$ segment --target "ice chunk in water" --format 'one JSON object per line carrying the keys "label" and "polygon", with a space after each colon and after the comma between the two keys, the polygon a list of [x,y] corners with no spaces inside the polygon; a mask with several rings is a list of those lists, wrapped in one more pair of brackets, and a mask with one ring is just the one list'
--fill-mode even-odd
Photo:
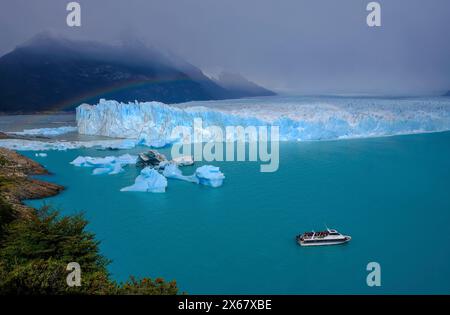
{"label": "ice chunk in water", "polygon": [[130,191],[149,192],[160,193],[165,192],[167,185],[167,179],[157,171],[149,167],[145,167],[141,172],[139,176],[135,179],[135,183],[130,186],[122,188],[121,191]]}
{"label": "ice chunk in water", "polygon": [[95,168],[92,173],[94,175],[107,174],[112,175],[117,174],[123,172],[123,166],[132,164],[136,164],[137,157],[129,154],[125,154],[120,156],[115,157],[115,156],[100,157],[80,156],[78,157],[71,162],[70,163],[76,166],[83,167],[93,167]]}
{"label": "ice chunk in water", "polygon": [[195,175],[198,179],[200,184],[209,186],[214,187],[218,187],[222,185],[225,178],[224,174],[220,172],[220,171],[219,167],[217,167],[209,165],[205,165],[196,169],[195,174]]}
{"label": "ice chunk in water", "polygon": [[176,164],[172,163],[166,165],[163,171],[163,175],[168,178],[178,179],[181,180],[196,183],[198,184],[199,182],[198,178],[194,175],[187,176],[183,175],[181,171],[177,166]]}
{"label": "ice chunk in water", "polygon": [[172,162],[179,166],[189,166],[194,164],[194,160],[192,155],[186,155],[182,156],[176,157],[172,159]]}

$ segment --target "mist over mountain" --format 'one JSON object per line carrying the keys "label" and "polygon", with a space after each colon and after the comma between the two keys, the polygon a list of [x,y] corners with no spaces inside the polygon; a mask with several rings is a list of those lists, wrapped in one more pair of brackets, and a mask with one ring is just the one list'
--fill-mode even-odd
{"label": "mist over mountain", "polygon": [[[227,82],[223,87],[220,80],[216,82],[207,77],[201,70],[176,55],[150,47],[135,39],[130,39],[118,45],[109,45],[91,41],[77,41],[59,37],[48,33],[41,33],[0,58],[0,112],[31,112],[72,110],[82,102],[95,103],[101,98],[112,99],[120,101],[160,101],[166,103],[175,103],[196,100],[212,100],[252,96],[258,96],[256,85],[238,83],[234,85]],[[266,89],[260,89],[262,95],[267,95]],[[244,90],[247,85],[248,91]],[[233,89],[239,87],[238,91]]]}
{"label": "mist over mountain", "polygon": [[236,73],[225,72],[221,72],[218,77],[218,78],[213,80],[218,84],[223,87],[232,93],[233,97],[240,98],[238,97],[255,96],[270,96],[275,95],[275,93],[252,82],[248,80],[241,75]]}

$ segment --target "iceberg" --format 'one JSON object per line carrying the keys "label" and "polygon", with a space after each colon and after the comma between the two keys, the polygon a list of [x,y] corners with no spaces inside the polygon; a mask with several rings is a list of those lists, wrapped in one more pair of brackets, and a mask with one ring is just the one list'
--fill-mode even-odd
{"label": "iceberg", "polygon": [[[121,191],[165,192],[167,185],[167,178],[175,179],[213,187],[217,187],[221,186],[225,177],[218,167],[207,165],[198,168],[193,175],[183,175],[177,164],[174,162],[165,161],[157,167],[153,166],[148,166],[143,168],[139,176],[135,179],[135,183],[130,186],[122,188]],[[127,165],[136,164],[138,157],[134,155],[126,154],[118,156],[95,157],[87,156],[79,156],[69,163],[78,167],[84,167],[93,168],[92,175],[101,175],[105,174],[112,175],[120,173],[124,171],[123,166]]]}
{"label": "iceberg", "polygon": [[194,174],[189,176],[183,175],[181,171],[176,164],[172,163],[166,165],[163,171],[163,175],[167,178],[176,179],[199,184],[205,185],[213,187],[218,187],[222,185],[225,178],[224,174],[220,172],[219,167],[209,165],[205,165],[197,168]]}
{"label": "iceberg", "polygon": [[115,161],[115,157],[111,156],[105,157],[97,157],[83,156],[79,156],[73,160],[73,161],[69,163],[79,167],[89,167],[100,166],[113,163]]}
{"label": "iceberg", "polygon": [[[280,140],[286,141],[321,140],[340,139],[396,135],[450,130],[450,100],[446,98],[382,98],[352,97],[279,97],[273,101],[258,99],[206,102],[192,102],[175,106],[156,102],[121,103],[113,100],[102,100],[96,105],[81,104],[76,110],[76,119],[79,133],[82,134],[137,139],[149,145],[155,144],[159,146],[181,141],[172,135],[173,128],[181,126],[192,128],[194,119],[201,117],[204,129],[210,126],[224,127],[229,126],[279,126]],[[204,142],[214,138],[206,130],[202,130]]]}
{"label": "iceberg", "polygon": [[198,184],[199,183],[199,179],[194,175],[187,176],[183,175],[181,171],[176,164],[172,163],[168,163],[165,167],[162,174],[167,178],[169,178],[181,180]]}
{"label": "iceberg", "polygon": [[68,133],[72,132],[76,132],[78,130],[77,127],[71,126],[60,126],[62,127],[50,128],[42,128],[30,129],[26,129],[20,132],[7,132],[10,134],[20,135],[27,136],[43,136],[48,137],[57,136]]}
{"label": "iceberg", "polygon": [[167,179],[157,171],[149,167],[145,167],[141,172],[139,176],[135,179],[135,183],[130,186],[122,188],[120,191],[131,191],[146,192],[161,193],[165,192],[167,185]]}
{"label": "iceberg", "polygon": [[110,174],[111,171],[112,173],[112,169],[107,167],[98,167],[100,168],[95,168],[92,173],[93,175]]}
{"label": "iceberg", "polygon": [[205,165],[196,169],[195,174],[195,176],[198,180],[200,184],[209,186],[214,187],[218,187],[222,185],[225,178],[224,174],[220,172],[220,171],[219,167],[217,167],[209,165]]}
{"label": "iceberg", "polygon": [[47,157],[47,153],[36,153],[35,156],[38,157]]}
{"label": "iceberg", "polygon": [[135,164],[137,160],[137,156],[127,154],[119,156],[96,157],[84,156],[79,156],[70,163],[71,164],[80,167],[90,167],[94,168],[92,175],[99,175],[103,174],[114,175],[123,172],[123,166],[128,165]]}
{"label": "iceberg", "polygon": [[194,164],[194,159],[192,155],[182,155],[184,156],[179,156],[172,159],[172,160],[170,161],[179,166],[189,166]]}

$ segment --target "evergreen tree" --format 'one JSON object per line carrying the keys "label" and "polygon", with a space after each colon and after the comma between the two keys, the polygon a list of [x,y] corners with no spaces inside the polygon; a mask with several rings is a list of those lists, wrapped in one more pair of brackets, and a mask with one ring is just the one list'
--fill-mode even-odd
{"label": "evergreen tree", "polygon": [[[22,218],[14,220],[9,216],[7,207],[0,203],[0,218],[3,229],[0,240],[0,294],[28,294],[35,295],[50,294],[54,295],[63,294],[131,294],[150,295],[177,294],[178,290],[176,282],[166,282],[158,277],[155,281],[149,278],[139,279],[132,277],[126,282],[120,285],[110,279],[107,269],[109,261],[99,253],[99,242],[95,240],[95,234],[86,231],[87,222],[82,215],[62,216],[58,212],[46,207],[32,213],[30,218]],[[66,282],[67,273],[66,267],[69,262],[78,262],[82,269],[82,282],[80,287],[69,287]]]}

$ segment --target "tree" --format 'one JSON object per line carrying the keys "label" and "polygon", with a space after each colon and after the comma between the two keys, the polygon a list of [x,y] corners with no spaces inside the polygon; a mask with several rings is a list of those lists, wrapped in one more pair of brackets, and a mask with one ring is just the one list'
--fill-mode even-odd
{"label": "tree", "polygon": [[1,242],[4,237],[6,226],[14,220],[14,213],[12,208],[0,195],[0,244],[2,243]]}
{"label": "tree", "polygon": [[[66,294],[177,294],[178,289],[175,281],[167,282],[159,278],[154,281],[148,278],[140,280],[130,277],[129,281],[119,285],[110,279],[107,267],[110,261],[99,253],[99,242],[95,240],[95,235],[85,230],[88,223],[81,215],[63,216],[48,207],[33,211],[31,218],[22,218],[14,220],[6,225],[0,241],[0,294],[27,294],[36,295],[49,294],[53,295]],[[66,267],[69,262],[78,262],[82,267],[82,285],[78,287],[71,287],[67,285],[66,280],[67,274]]]}

